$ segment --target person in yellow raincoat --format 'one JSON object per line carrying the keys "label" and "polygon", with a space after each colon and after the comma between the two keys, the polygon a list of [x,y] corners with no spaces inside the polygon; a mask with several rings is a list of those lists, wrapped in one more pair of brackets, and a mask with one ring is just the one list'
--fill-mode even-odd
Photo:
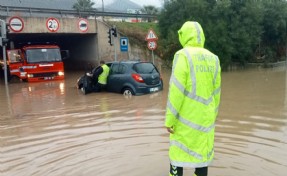
{"label": "person in yellow raincoat", "polygon": [[170,158],[170,176],[183,176],[183,167],[195,168],[195,176],[207,176],[208,172],[208,168],[214,157],[214,141],[215,121],[217,116],[220,101],[221,85],[221,71],[220,62],[217,56],[208,50],[204,48],[205,36],[201,26],[198,22],[190,21],[186,21],[178,32],[179,40],[183,48],[176,52],[173,62],[172,72],[169,85],[169,89],[166,112],[165,125],[170,135],[169,160]]}

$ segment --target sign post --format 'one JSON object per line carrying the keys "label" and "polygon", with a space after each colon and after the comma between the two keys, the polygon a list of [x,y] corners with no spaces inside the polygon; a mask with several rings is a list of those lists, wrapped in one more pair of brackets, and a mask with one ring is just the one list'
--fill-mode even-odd
{"label": "sign post", "polygon": [[5,85],[9,84],[8,83],[7,67],[6,51],[6,42],[3,41],[6,40],[7,40],[6,22],[5,21],[0,19],[0,28],[1,26],[0,31],[1,35],[0,36],[1,43],[3,55],[4,69],[3,69],[4,71]]}
{"label": "sign post", "polygon": [[[112,30],[112,34],[114,38],[114,39],[118,38],[117,37],[117,31],[116,26],[112,26],[114,27],[110,30]],[[115,40],[114,41],[114,47],[115,57],[115,61],[117,61],[117,55],[116,48],[117,50],[116,44],[116,40]]]}
{"label": "sign post", "polygon": [[148,32],[148,34],[146,36],[145,40],[148,41],[147,48],[148,46],[148,49],[152,51],[153,65],[154,63],[154,55],[153,51],[157,48],[157,42],[155,42],[159,39],[158,38],[155,33],[151,28]]}

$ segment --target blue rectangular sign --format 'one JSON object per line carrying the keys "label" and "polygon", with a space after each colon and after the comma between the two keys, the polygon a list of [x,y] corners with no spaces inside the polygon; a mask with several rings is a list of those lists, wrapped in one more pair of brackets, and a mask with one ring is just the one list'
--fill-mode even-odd
{"label": "blue rectangular sign", "polygon": [[127,52],[128,50],[128,38],[126,37],[121,37],[120,40],[120,50],[123,52]]}

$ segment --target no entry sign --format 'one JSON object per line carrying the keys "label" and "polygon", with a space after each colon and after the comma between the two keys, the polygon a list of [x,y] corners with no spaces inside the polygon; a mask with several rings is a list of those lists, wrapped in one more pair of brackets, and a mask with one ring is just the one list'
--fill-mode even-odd
{"label": "no entry sign", "polygon": [[15,32],[20,32],[22,31],[24,27],[24,23],[22,19],[19,17],[11,17],[9,21],[9,25],[11,30]]}
{"label": "no entry sign", "polygon": [[81,32],[85,32],[88,31],[88,21],[85,19],[81,18],[78,23],[78,27]]}

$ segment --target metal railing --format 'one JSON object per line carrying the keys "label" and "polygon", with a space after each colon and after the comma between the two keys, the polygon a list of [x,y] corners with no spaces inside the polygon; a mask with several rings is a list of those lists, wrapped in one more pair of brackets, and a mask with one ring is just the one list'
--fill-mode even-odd
{"label": "metal railing", "polygon": [[132,13],[111,12],[105,11],[100,11],[97,9],[90,10],[86,11],[68,10],[62,9],[58,9],[38,8],[23,7],[5,6],[1,6],[0,4],[0,16],[8,17],[16,14],[20,14],[23,16],[31,16],[35,17],[40,16],[48,16],[52,14],[55,15],[63,17],[67,16],[84,17],[90,17],[88,16],[96,17],[100,16],[111,17],[126,17],[145,18],[157,18],[157,16],[155,15],[150,14]]}

